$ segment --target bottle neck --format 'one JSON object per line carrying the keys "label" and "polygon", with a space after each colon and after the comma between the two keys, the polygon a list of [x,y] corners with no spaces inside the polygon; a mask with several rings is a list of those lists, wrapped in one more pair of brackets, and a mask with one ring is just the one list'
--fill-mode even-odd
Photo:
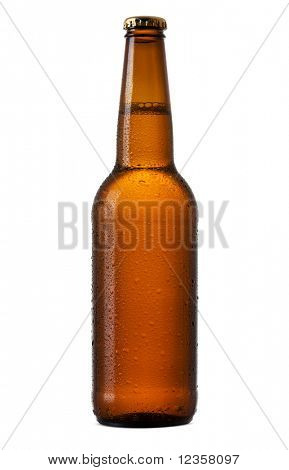
{"label": "bottle neck", "polygon": [[153,168],[168,167],[173,164],[173,145],[172,124],[169,93],[164,42],[164,37],[161,32],[154,30],[145,31],[136,30],[127,35],[124,63],[118,123],[117,146],[117,166],[123,168]]}

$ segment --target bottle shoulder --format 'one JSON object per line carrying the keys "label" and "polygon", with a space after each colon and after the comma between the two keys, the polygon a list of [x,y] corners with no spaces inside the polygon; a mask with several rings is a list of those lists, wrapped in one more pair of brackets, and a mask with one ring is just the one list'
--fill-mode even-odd
{"label": "bottle shoulder", "polygon": [[167,199],[171,200],[188,201],[196,203],[194,195],[190,187],[183,177],[182,177],[173,166],[169,168],[146,168],[118,170],[113,170],[100,187],[95,197],[95,202],[101,201],[134,200],[163,200]]}

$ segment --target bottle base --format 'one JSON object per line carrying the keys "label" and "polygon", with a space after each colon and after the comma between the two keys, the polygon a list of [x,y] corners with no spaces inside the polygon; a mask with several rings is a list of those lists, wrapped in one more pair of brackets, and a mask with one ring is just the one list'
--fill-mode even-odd
{"label": "bottle base", "polygon": [[184,417],[165,414],[159,413],[131,413],[117,416],[111,418],[107,418],[97,417],[98,422],[103,425],[115,427],[140,428],[167,427],[171,426],[184,425],[189,423],[192,419],[192,417]]}

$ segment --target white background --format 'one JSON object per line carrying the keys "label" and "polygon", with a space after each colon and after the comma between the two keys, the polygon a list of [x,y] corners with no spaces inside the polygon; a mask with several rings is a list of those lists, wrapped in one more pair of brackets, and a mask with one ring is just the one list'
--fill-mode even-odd
{"label": "white background", "polygon": [[[128,452],[136,456],[159,455],[166,457],[167,468],[173,468],[179,454],[241,454],[236,469],[288,468],[288,360],[288,180],[289,64],[288,60],[289,7],[285,12],[210,128],[182,173],[205,208],[199,229],[205,233],[205,241],[199,252],[199,309],[212,331],[199,318],[199,395],[198,412],[190,425],[173,428],[136,430],[107,428],[97,424],[91,409],[91,329],[89,316],[46,383],[47,378],[90,310],[90,251],[82,246],[82,202],[91,201],[107,172],[25,42],[23,36],[110,170],[114,165],[116,125],[124,45],[122,22],[125,17],[137,14],[164,16],[168,23],[166,46],[174,124],[176,165],[180,168],[193,150],[286,5],[286,0],[207,0],[167,1],[26,0],[4,0],[0,5],[0,192],[1,402],[1,446],[5,443],[42,385],[42,389],[2,452],[3,469],[49,469],[47,455],[124,455]],[[72,201],[78,206],[79,242],[74,250],[58,250],[58,201]],[[219,206],[224,199],[230,201],[221,224],[230,248],[224,249],[217,240],[214,248],[208,247],[208,200]],[[247,387],[262,407],[263,413]]]}

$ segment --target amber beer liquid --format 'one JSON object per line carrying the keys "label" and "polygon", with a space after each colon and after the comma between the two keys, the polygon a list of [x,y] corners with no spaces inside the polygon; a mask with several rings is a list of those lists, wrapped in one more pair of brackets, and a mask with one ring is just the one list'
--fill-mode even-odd
{"label": "amber beer liquid", "polygon": [[197,281],[197,208],[193,193],[174,167],[172,124],[164,41],[165,20],[154,17],[138,17],[125,20],[126,42],[117,136],[117,157],[115,167],[98,191],[92,208],[93,241],[93,409],[98,421],[107,425],[133,427],[149,427],[178,425],[190,422],[195,411],[197,395],[196,373]]}

